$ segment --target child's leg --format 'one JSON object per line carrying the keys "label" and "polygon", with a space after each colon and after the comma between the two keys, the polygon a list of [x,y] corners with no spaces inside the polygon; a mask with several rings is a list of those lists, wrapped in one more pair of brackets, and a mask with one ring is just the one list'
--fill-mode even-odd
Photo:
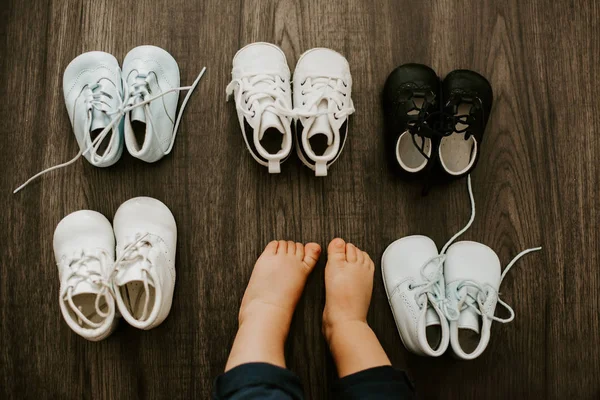
{"label": "child's leg", "polygon": [[404,373],[394,370],[386,354],[366,320],[371,298],[373,285],[374,265],[368,254],[351,244],[347,244],[341,239],[334,239],[328,246],[328,261],[325,272],[326,302],[323,318],[323,332],[328,343],[341,378],[336,387],[337,395],[345,399],[397,399],[412,398],[413,390]]}
{"label": "child's leg", "polygon": [[240,307],[238,331],[223,375],[217,379],[213,396],[217,399],[302,399],[302,387],[298,378],[285,368],[284,346],[296,305],[303,291],[307,278],[318,260],[321,250],[319,245],[312,243],[305,245],[288,241],[274,241],[268,244],[255,266]]}

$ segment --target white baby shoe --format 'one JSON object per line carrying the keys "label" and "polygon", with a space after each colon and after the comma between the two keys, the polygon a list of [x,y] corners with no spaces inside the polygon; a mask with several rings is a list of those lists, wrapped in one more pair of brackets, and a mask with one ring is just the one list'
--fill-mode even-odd
{"label": "white baby shoe", "polygon": [[110,54],[98,51],[93,51],[82,54],[74,59],[66,68],[63,78],[63,87],[65,103],[77,142],[85,158],[93,165],[99,167],[109,167],[118,161],[122,154],[123,148],[122,127],[120,123],[119,112],[123,95],[120,69],[118,61]]}
{"label": "white baby shoe", "polygon": [[82,210],[70,214],[61,220],[54,233],[53,246],[60,279],[60,309],[65,320],[72,330],[81,336],[92,341],[102,340],[111,334],[116,326],[115,309],[115,303],[110,291],[110,276],[114,260],[115,241],[112,227],[109,221],[100,213],[88,210]]}
{"label": "white baby shoe", "polygon": [[296,142],[298,155],[304,164],[315,171],[315,176],[326,176],[328,168],[337,160],[345,144],[348,131],[348,116],[355,111],[351,97],[352,79],[348,62],[342,55],[332,50],[323,48],[315,48],[304,53],[298,61],[294,74],[294,113],[298,119],[296,123]]}
{"label": "white baby shoe", "polygon": [[[199,82],[206,69],[202,70],[192,85],[188,87],[179,87],[179,72],[176,62],[166,51],[154,46],[142,46],[132,50],[125,59],[126,76],[122,74],[117,61],[112,55],[97,51],[85,53],[74,59],[65,70],[63,85],[66,105],[74,132],[80,148],[79,153],[70,161],[47,168],[30,178],[13,192],[14,194],[45,173],[73,164],[83,155],[92,164],[99,167],[107,167],[114,164],[121,157],[123,149],[123,120],[126,115],[125,134],[128,149],[133,156],[148,162],[157,161],[172,150],[182,114],[189,98]],[[179,112],[175,117],[178,96],[177,91],[188,91]],[[123,89],[123,77],[126,77],[126,87]]]}
{"label": "white baby shoe", "polygon": [[116,302],[120,312],[126,321],[133,326],[140,329],[151,329],[162,323],[169,313],[171,307],[176,277],[175,266],[175,258],[177,235],[177,229],[174,217],[168,207],[158,200],[148,197],[137,197],[127,201],[120,206],[114,217],[114,230],[116,238],[117,259],[115,263],[113,286]]}
{"label": "white baby shoe", "polygon": [[440,356],[446,351],[449,341],[449,326],[443,308],[445,301],[443,267],[443,256],[439,256],[435,243],[428,237],[417,235],[402,238],[389,245],[382,257],[382,275],[387,295],[402,342],[408,350],[418,355],[433,356]]}
{"label": "white baby shoe", "polygon": [[[180,75],[177,63],[173,57],[166,51],[158,47],[146,45],[137,47],[130,51],[125,58],[122,72],[126,95],[125,102],[127,107],[132,109],[125,114],[125,125],[124,130],[126,147],[131,155],[149,163],[155,162],[169,154],[173,147],[181,117],[188,99],[205,71],[203,70],[191,87],[180,87]],[[178,114],[176,112],[180,90],[189,90]],[[140,104],[144,106],[132,108]]]}
{"label": "white baby shoe", "polygon": [[[542,250],[539,248],[534,248],[523,251],[513,259],[502,273],[499,259],[495,252],[487,246],[480,243],[468,241],[462,241],[454,244],[448,248],[444,268],[444,273],[446,281],[446,294],[450,307],[454,308],[459,314],[457,319],[450,321],[450,344],[455,355],[459,358],[466,360],[472,360],[481,355],[489,343],[492,321],[507,323],[514,319],[514,310],[499,298],[498,293],[502,280],[518,259],[530,252]],[[509,318],[504,319],[494,316],[497,303],[505,307],[510,314]]]}
{"label": "white baby shoe", "polygon": [[257,162],[267,167],[270,173],[279,173],[281,169],[281,163],[285,161],[290,154],[293,142],[291,128],[293,114],[290,81],[290,72],[285,55],[280,48],[272,44],[260,42],[250,44],[239,50],[233,58],[232,80],[226,90],[228,99],[234,96],[239,121],[243,136],[249,151]]}

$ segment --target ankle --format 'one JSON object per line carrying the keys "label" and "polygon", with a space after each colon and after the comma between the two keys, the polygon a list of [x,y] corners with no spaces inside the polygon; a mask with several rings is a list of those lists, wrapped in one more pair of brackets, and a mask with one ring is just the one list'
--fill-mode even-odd
{"label": "ankle", "polygon": [[284,341],[287,337],[293,314],[287,310],[272,304],[263,302],[258,300],[254,300],[241,307],[238,319],[239,330],[256,330],[260,332],[271,340]]}
{"label": "ankle", "polygon": [[350,319],[334,321],[330,321],[326,318],[323,318],[322,332],[328,344],[331,346],[332,341],[340,334],[345,334],[353,331],[360,330],[371,329],[366,320],[354,319]]}

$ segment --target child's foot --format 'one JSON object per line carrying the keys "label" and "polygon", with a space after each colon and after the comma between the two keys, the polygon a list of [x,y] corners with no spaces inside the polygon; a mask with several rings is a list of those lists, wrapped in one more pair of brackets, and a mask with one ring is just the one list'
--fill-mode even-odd
{"label": "child's foot", "polygon": [[276,326],[288,329],[297,303],[301,296],[307,279],[316,264],[321,252],[320,246],[314,242],[305,245],[283,240],[270,242],[256,263],[242,301],[239,316],[240,325],[248,319],[259,319],[263,322]]}
{"label": "child's foot", "polygon": [[325,309],[323,315],[323,332],[328,343],[340,378],[362,371],[379,366],[390,365],[390,361],[374,333],[368,325],[366,320],[371,298],[373,286],[374,264],[367,253],[362,251],[352,244],[347,244],[340,238],[332,240],[328,248],[328,261],[325,272],[326,300]]}
{"label": "child's foot", "polygon": [[269,243],[256,263],[241,304],[239,315],[239,328],[226,367],[226,371],[245,363],[254,362],[263,362],[285,367],[284,346],[296,305],[303,291],[307,278],[313,269],[322,250],[318,244],[310,243],[306,245],[289,241],[274,241]]}
{"label": "child's foot", "polygon": [[366,324],[366,320],[371,298],[373,286],[374,264],[369,255],[352,244],[346,244],[341,238],[336,238],[328,245],[328,260],[325,271],[326,301],[323,317],[323,332],[328,339],[333,327],[360,322]]}

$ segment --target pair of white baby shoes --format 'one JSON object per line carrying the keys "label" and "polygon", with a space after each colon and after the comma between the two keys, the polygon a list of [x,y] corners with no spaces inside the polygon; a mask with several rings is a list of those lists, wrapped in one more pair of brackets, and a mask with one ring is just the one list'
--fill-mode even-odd
{"label": "pair of white baby shoes", "polygon": [[[328,169],[338,158],[344,146],[348,130],[348,116],[355,111],[351,97],[352,79],[348,62],[342,55],[330,49],[316,48],[305,52],[299,59],[295,69],[292,92],[291,75],[284,52],[273,44],[260,42],[248,45],[238,51],[233,60],[232,80],[226,90],[228,98],[234,96],[239,121],[245,142],[254,159],[262,165],[268,167],[269,173],[279,173],[283,162],[289,157],[295,139],[298,156],[304,164],[315,171],[316,176],[326,176]],[[292,131],[292,123],[295,123],[295,136]]]}
{"label": "pair of white baby shoes", "polygon": [[168,207],[158,200],[147,197],[137,197],[127,201],[120,206],[115,215],[113,225],[100,213],[89,210],[82,210],[71,213],[59,222],[54,234],[54,250],[60,278],[60,309],[65,320],[73,331],[90,341],[99,341],[109,336],[116,327],[119,313],[131,326],[146,330],[160,325],[168,315],[171,307],[176,275],[175,264],[177,229],[174,217]]}
{"label": "pair of white baby shoes", "polygon": [[[382,256],[382,275],[387,295],[401,339],[406,348],[415,354],[434,357],[442,355],[450,345],[455,356],[461,359],[472,360],[481,355],[489,343],[492,321],[507,323],[513,320],[515,314],[511,307],[499,299],[499,288],[506,274],[519,258],[530,252],[542,249],[536,248],[525,250],[515,257],[502,272],[498,256],[491,248],[481,243],[470,241],[452,242],[469,228],[475,217],[475,208],[469,176],[468,181],[472,207],[472,216],[467,226],[453,237],[439,252],[435,243],[429,237],[418,235],[405,237],[390,244]],[[505,307],[510,314],[505,320],[494,315],[498,303]]]}
{"label": "pair of white baby shoes", "polygon": [[[17,192],[34,179],[49,171],[69,165],[83,155],[92,165],[99,167],[109,167],[120,159],[125,145],[131,155],[149,163],[155,162],[171,152],[186,103],[204,73],[205,67],[190,87],[180,87],[180,74],[177,62],[167,51],[155,46],[139,46],[130,51],[125,57],[122,71],[116,58],[110,54],[98,51],[87,52],[75,58],[66,68],[63,79],[63,87],[65,103],[73,130],[80,149],[76,157],[68,162],[47,169],[37,174],[14,191]],[[176,114],[179,92],[188,91],[178,114]]]}

